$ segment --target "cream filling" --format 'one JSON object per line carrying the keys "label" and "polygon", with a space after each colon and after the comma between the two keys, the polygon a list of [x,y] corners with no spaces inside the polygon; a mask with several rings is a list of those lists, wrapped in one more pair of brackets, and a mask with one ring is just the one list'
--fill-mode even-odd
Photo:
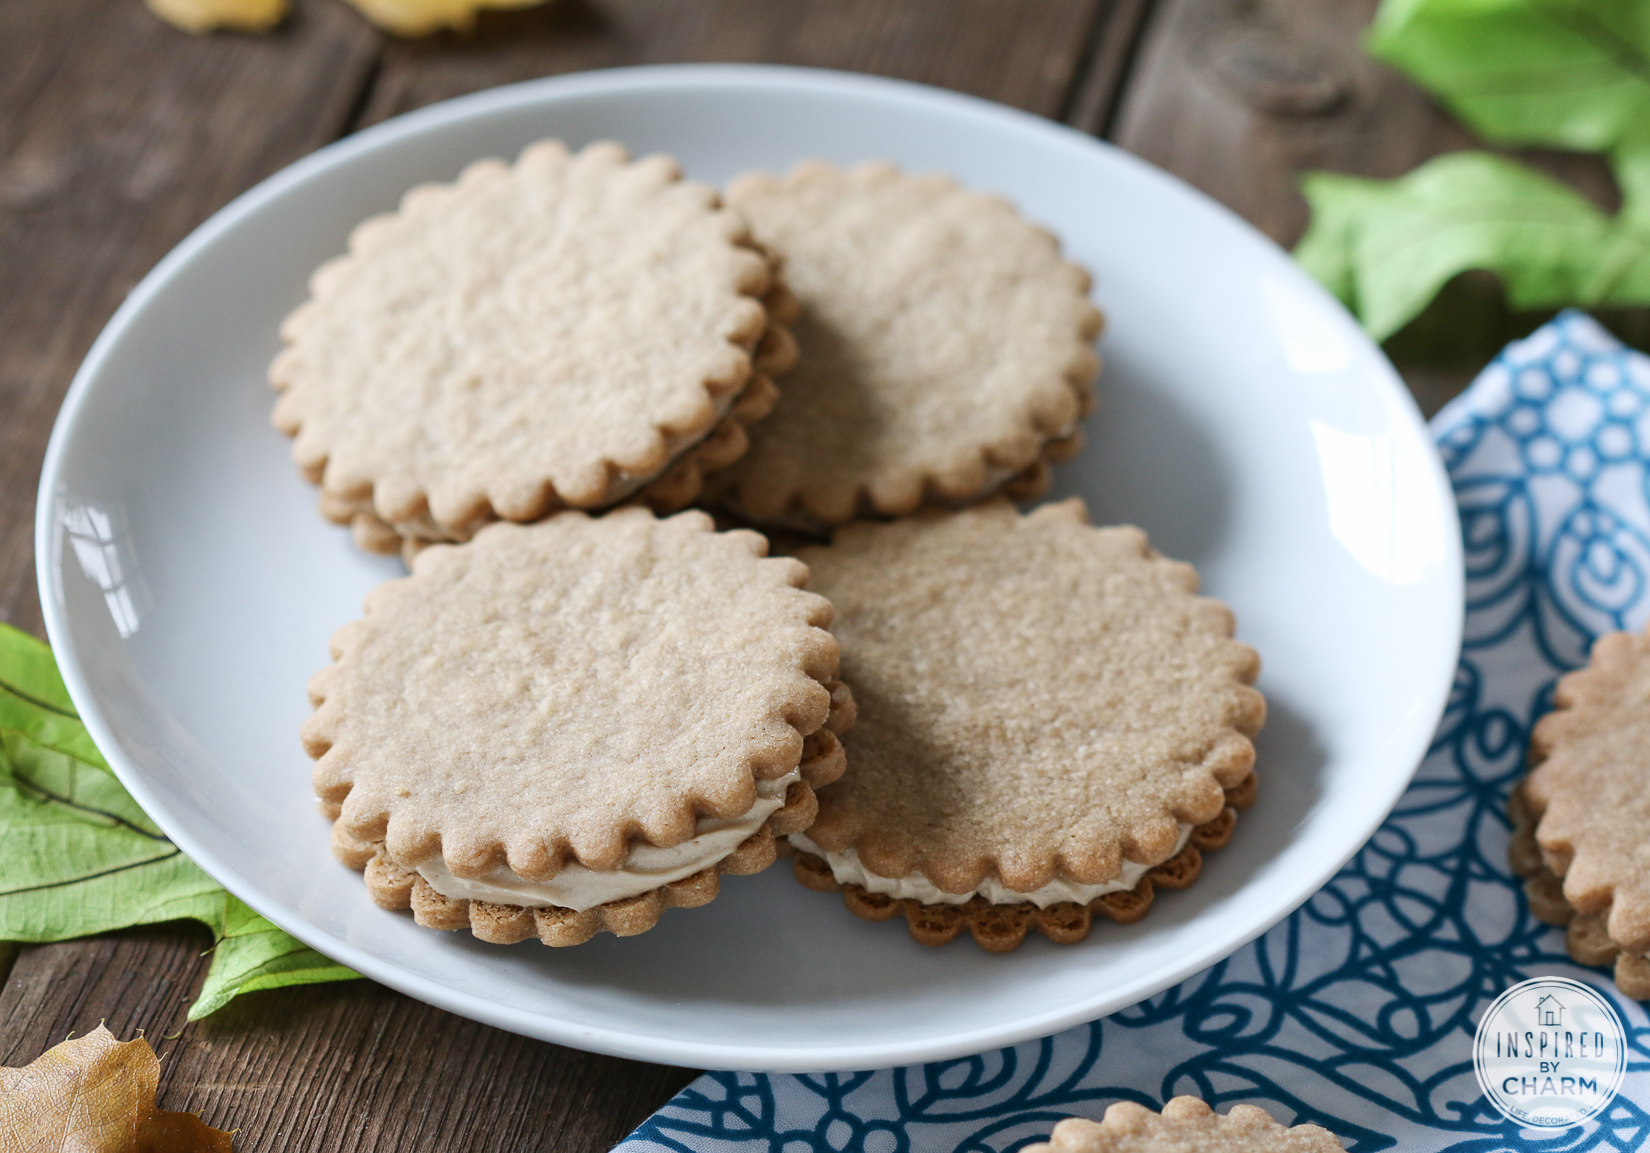
{"label": "cream filling", "polygon": [[567,862],[555,876],[544,881],[527,880],[503,865],[481,879],[462,878],[453,874],[439,856],[417,867],[418,872],[431,887],[446,897],[528,907],[557,907],[580,911],[635,896],[703,871],[731,854],[783,806],[790,785],[801,779],[800,766],[780,778],[756,782],[757,800],[743,816],[730,819],[701,818],[691,839],[667,848],[641,843],[634,845],[622,865],[616,870],[594,870],[576,862]]}
{"label": "cream filling", "polygon": [[[902,878],[889,878],[868,872],[853,849],[836,852],[823,850],[802,833],[790,835],[789,841],[798,848],[825,860],[839,884],[855,884],[868,891],[900,899],[913,899],[925,904],[963,904],[978,895],[995,904],[1033,903],[1042,908],[1064,902],[1085,904],[1097,897],[1115,892],[1132,890],[1152,867],[1124,859],[1120,875],[1111,881],[1095,884],[1084,884],[1058,877],[1030,893],[1011,890],[996,875],[987,875],[975,890],[959,894],[943,891],[919,873],[914,872]],[[1185,847],[1195,826],[1180,823],[1178,837],[1171,858]]]}

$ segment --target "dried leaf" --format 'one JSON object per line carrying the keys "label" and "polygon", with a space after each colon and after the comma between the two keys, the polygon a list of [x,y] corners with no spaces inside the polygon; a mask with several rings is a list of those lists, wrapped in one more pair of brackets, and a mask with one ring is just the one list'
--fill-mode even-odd
{"label": "dried leaf", "polygon": [[202,34],[218,29],[258,32],[266,31],[280,23],[288,12],[288,0],[145,0],[151,10],[162,19],[183,30],[197,34]]}
{"label": "dried leaf", "polygon": [[232,1153],[232,1134],[210,1127],[193,1114],[157,1110],[155,1101],[160,1066],[152,1049],[143,1039],[120,1043],[102,1024],[88,1036],[63,1041],[23,1068],[0,1068],[0,1153]]}
{"label": "dried leaf", "polygon": [[474,25],[477,13],[484,8],[496,9],[530,7],[544,0],[350,0],[351,4],[377,26],[398,36],[413,37],[428,35],[444,28],[466,30]]}

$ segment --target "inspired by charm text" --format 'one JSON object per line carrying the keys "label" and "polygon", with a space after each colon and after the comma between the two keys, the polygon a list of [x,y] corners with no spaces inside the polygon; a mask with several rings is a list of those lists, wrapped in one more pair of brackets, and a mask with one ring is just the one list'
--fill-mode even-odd
{"label": "inspired by charm text", "polygon": [[1498,1111],[1523,1125],[1540,1128],[1565,1128],[1597,1115],[1618,1092],[1625,1069],[1625,1031],[1612,1006],[1595,989],[1564,978],[1548,977],[1522,981],[1499,996],[1481,1018],[1474,1045],[1474,1068],[1486,1096]]}

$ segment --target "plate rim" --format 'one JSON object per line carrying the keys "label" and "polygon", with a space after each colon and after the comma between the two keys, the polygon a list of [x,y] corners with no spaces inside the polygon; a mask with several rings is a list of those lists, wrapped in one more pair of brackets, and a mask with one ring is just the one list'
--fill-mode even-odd
{"label": "plate rim", "polygon": [[[1407,771],[1393,773],[1385,803],[1339,856],[1327,855],[1308,888],[1272,904],[1244,932],[1135,983],[1030,1017],[908,1042],[801,1047],[722,1041],[686,1041],[622,1027],[597,1027],[544,1016],[511,1016],[500,1003],[431,981],[320,932],[272,905],[255,881],[222,864],[157,804],[103,716],[81,667],[68,614],[53,593],[59,567],[52,533],[64,456],[106,360],[146,306],[210,244],[270,201],[325,170],[443,125],[547,99],[690,87],[811,90],[817,93],[878,97],[986,119],[1069,149],[1096,150],[1183,194],[1188,192],[1254,238],[1273,243],[1236,213],[1182,180],[1103,140],[1028,112],[970,95],[914,82],[836,70],[767,64],[656,64],[595,70],[538,78],[460,96],[390,119],[322,147],[270,175],[217,210],[167,253],[121,303],[90,347],[61,403],[47,447],[37,494],[34,545],[42,617],[60,672],[78,713],[119,780],[174,843],[225,889],[302,943],[372,979],[422,1001],[509,1032],[616,1056],[698,1068],[801,1072],[878,1068],[970,1055],[1050,1034],[1103,1017],[1176,985],[1237,952],[1283,920],[1318,892],[1377,831],[1419,770],[1448,702],[1457,660],[1435,671],[1433,689],[1408,714],[1425,713],[1422,735],[1391,755],[1395,763],[1410,763]],[[1464,625],[1464,574],[1457,505],[1451,485],[1420,411],[1394,371],[1383,376],[1379,387],[1398,397],[1398,426],[1425,445],[1433,496],[1445,514],[1442,566],[1453,596],[1448,649],[1458,653]],[[1328,300],[1334,299],[1296,266],[1301,282]]]}

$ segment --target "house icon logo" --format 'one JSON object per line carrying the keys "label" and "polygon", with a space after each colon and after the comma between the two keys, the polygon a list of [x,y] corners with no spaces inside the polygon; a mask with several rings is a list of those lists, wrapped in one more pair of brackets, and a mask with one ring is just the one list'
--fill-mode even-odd
{"label": "house icon logo", "polygon": [[1524,1128],[1561,1129],[1587,1122],[1603,1113],[1618,1095],[1626,1070],[1626,1031],[1612,1003],[1591,986],[1561,977],[1537,977],[1512,985],[1490,1004],[1479,1021],[1473,1052],[1475,1073],[1489,1105]]}
{"label": "house icon logo", "polygon": [[1539,1024],[1542,1028],[1551,1028],[1562,1027],[1563,1021],[1564,1006],[1551,994],[1547,994],[1538,1001],[1535,1006]]}

